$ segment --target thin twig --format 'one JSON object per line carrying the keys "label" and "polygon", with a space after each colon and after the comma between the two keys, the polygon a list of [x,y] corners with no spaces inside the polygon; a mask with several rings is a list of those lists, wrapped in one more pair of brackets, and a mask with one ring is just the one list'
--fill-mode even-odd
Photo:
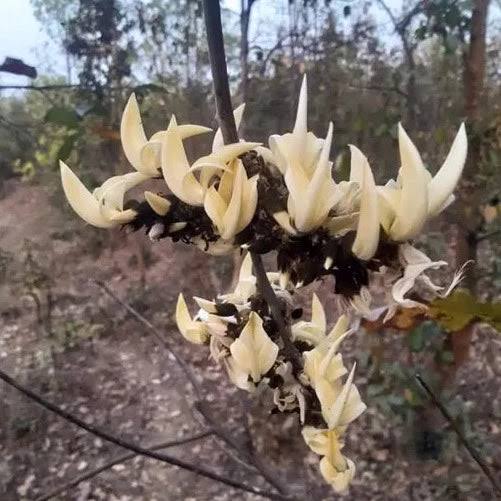
{"label": "thin twig", "polygon": [[[82,482],[86,481],[115,466],[134,458],[138,455],[132,451],[118,456],[108,461],[96,468],[74,478],[64,484],[57,487],[51,491],[35,499],[35,501],[47,501],[57,496],[70,489],[75,487]],[[148,449],[154,451],[182,445],[204,438],[211,435],[212,431],[206,431],[175,440],[165,442],[148,447]]]}
{"label": "thin twig", "polygon": [[485,461],[471,444],[460,427],[443,404],[435,394],[430,387],[422,378],[418,373],[415,377],[419,384],[425,391],[433,403],[440,411],[444,417],[449,423],[459,438],[462,443],[476,463],[477,463],[491,483],[498,495],[501,495],[501,488]]}
{"label": "thin twig", "polygon": [[207,402],[203,396],[203,392],[195,376],[188,365],[180,355],[173,349],[165,338],[161,331],[142,315],[131,305],[120,298],[104,283],[98,280],[91,280],[97,285],[106,293],[119,304],[126,309],[129,314],[154,334],[155,338],[173,355],[176,361],[180,366],[195,390],[196,396],[196,400],[193,405],[205,422],[210,428],[214,435],[233,449],[237,454],[224,447],[221,442],[216,442],[222,451],[242,466],[255,473],[256,470],[268,483],[274,487],[280,492],[284,492],[284,486],[268,470],[260,460],[233,435],[220,425],[218,420],[213,417]]}
{"label": "thin twig", "polygon": [[284,500],[288,499],[281,495],[266,491],[260,490],[229,478],[225,476],[199,466],[166,454],[157,452],[140,446],[104,431],[92,424],[85,422],[74,415],[62,409],[13,379],[7,374],[0,369],[0,379],[11,386],[15,388],[29,398],[48,410],[77,426],[94,435],[104,440],[129,450],[137,454],[163,462],[186,470],[201,476],[217,481],[226,485],[270,499]]}

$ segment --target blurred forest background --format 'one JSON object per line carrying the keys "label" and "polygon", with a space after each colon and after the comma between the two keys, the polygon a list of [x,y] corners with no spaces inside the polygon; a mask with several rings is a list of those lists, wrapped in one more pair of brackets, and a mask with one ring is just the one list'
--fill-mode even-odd
{"label": "blurred forest background", "polygon": [[[223,3],[223,21],[234,104],[247,103],[242,134],[246,139],[266,142],[268,135],[291,130],[302,74],[308,74],[310,127],[318,136],[324,137],[329,120],[334,120],[334,178],[348,178],[348,142],[357,145],[366,153],[379,183],[395,175],[398,168],[397,123],[402,121],[432,173],[441,165],[461,121],[466,120],[470,144],[469,158],[456,203],[432,225],[418,244],[433,258],[445,257],[451,264],[448,274],[469,259],[475,259],[464,284],[472,292],[452,307],[448,324],[425,322],[402,334],[398,329],[369,329],[348,341],[348,357],[359,361],[358,382],[369,409],[346,444],[359,469],[350,494],[355,499],[494,499],[488,485],[451,432],[410,381],[409,375],[421,369],[433,380],[456,417],[494,470],[501,471],[501,337],[490,327],[472,325],[481,302],[500,300],[501,284],[501,3],[497,0],[229,0]],[[96,186],[109,176],[130,171],[120,147],[120,115],[131,91],[137,94],[147,133],[164,128],[173,112],[181,122],[216,126],[201,1],[192,0],[31,0],[32,11],[51,41],[50,48],[37,47],[37,57],[25,61],[13,50],[0,65],[0,362],[3,368],[87,419],[147,444],[196,428],[183,402],[187,384],[164,352],[124,310],[89,279],[99,279],[172,336],[201,375],[215,410],[228,426],[240,430],[239,399],[201,349],[185,346],[173,325],[172,315],[178,291],[206,297],[231,285],[234,259],[208,257],[196,250],[164,243],[153,245],[142,235],[88,228],[68,209],[59,183],[58,159],[65,160],[89,186]],[[47,414],[4,386],[0,386],[0,499],[33,499],[115,455],[113,448]],[[57,499],[255,499],[154,462],[136,458],[61,494]],[[277,415],[270,419],[253,409],[250,420],[263,456],[301,490],[307,486],[314,500],[329,497],[329,489],[317,478],[315,458],[306,452],[294,421]],[[208,440],[176,450],[180,456],[195,458],[246,479],[250,476]],[[210,138],[190,140],[190,154],[201,155]],[[331,283],[318,286],[331,303],[330,321],[336,317]],[[0,25],[17,21],[14,1],[11,18],[0,19]],[[492,313],[490,324],[499,329],[501,318]]]}

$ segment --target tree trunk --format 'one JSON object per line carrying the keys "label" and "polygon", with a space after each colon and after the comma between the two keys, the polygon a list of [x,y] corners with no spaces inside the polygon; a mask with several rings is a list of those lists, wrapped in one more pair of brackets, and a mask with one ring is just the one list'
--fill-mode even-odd
{"label": "tree trunk", "polygon": [[[457,267],[470,260],[475,262],[477,255],[478,237],[481,221],[481,216],[478,211],[480,193],[476,187],[480,154],[480,101],[484,87],[484,79],[486,59],[486,29],[489,4],[490,0],[474,0],[472,12],[470,32],[470,42],[464,58],[464,98],[465,114],[470,137],[469,152],[463,178],[459,191],[460,204],[459,209],[459,220],[463,223],[457,226],[456,247],[456,263]],[[472,327],[458,336],[451,336],[450,340],[454,356],[454,367],[456,368],[468,359],[473,329]],[[467,267],[464,283],[471,293],[475,295],[477,282],[476,265]]]}
{"label": "tree trunk", "polygon": [[[464,60],[464,98],[465,114],[470,136],[470,148],[460,192],[463,213],[461,219],[465,224],[459,225],[458,230],[456,252],[456,266],[460,265],[469,260],[475,260],[477,252],[477,233],[480,218],[478,212],[470,209],[478,206],[478,194],[475,189],[475,185],[480,156],[480,143],[478,139],[480,124],[480,101],[484,86],[484,79],[486,59],[486,30],[488,11],[490,0],[474,0],[471,20],[470,41]],[[465,284],[471,292],[475,293],[476,285],[475,266],[470,266],[466,272]]]}

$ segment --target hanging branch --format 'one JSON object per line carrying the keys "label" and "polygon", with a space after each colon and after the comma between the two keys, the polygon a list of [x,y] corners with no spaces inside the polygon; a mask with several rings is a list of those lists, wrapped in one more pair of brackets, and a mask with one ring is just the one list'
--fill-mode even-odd
{"label": "hanging branch", "polygon": [[[47,501],[59,495],[83,482],[88,480],[111,468],[116,465],[120,464],[134,458],[138,455],[132,451],[128,453],[125,453],[114,458],[94,469],[72,479],[49,492],[35,499],[35,501]],[[154,451],[168,448],[187,444],[194,441],[202,439],[211,435],[212,431],[204,431],[199,433],[175,440],[169,441],[154,445],[148,448],[149,450]]]}
{"label": "hanging branch", "polygon": [[92,424],[84,422],[84,421],[47,400],[38,394],[11,378],[10,376],[0,369],[0,379],[43,407],[78,427],[97,437],[140,455],[172,465],[237,489],[270,499],[283,500],[289,499],[280,494],[277,494],[252,487],[202,467],[163,453],[161,453],[142,447],[103,430]]}
{"label": "hanging branch", "polygon": [[[233,114],[229,85],[222,28],[219,0],[204,0],[203,4],[209,53],[218,121],[226,144],[239,142],[239,138]],[[284,320],[280,303],[272,288],[265,271],[261,255],[251,252],[252,259],[256,274],[258,291],[262,294],[269,306],[272,316],[278,327],[280,336],[284,345],[284,349],[297,370],[301,366],[301,355],[291,341],[290,334]]]}
{"label": "hanging branch", "polygon": [[97,280],[91,280],[97,285],[107,294],[125,309],[129,314],[150,331],[166,350],[170,353],[181,368],[194,389],[196,396],[196,400],[193,406],[203,418],[210,428],[213,434],[233,449],[237,453],[234,453],[224,447],[222,443],[216,442],[223,451],[241,465],[253,472],[257,471],[264,479],[278,491],[283,493],[285,489],[281,482],[269,471],[260,459],[253,453],[252,449],[241,443],[230,433],[224,429],[212,415],[209,409],[207,401],[203,396],[203,391],[190,367],[177,353],[170,345],[160,330],[136,310],[133,306],[119,298],[104,282]]}
{"label": "hanging branch", "polygon": [[419,384],[425,391],[432,402],[440,411],[444,417],[449,423],[458,437],[473,459],[477,463],[491,483],[497,493],[501,496],[501,487],[490,470],[486,462],[471,444],[457,423],[444,405],[435,394],[430,387],[422,378],[419,374],[415,374],[415,378]]}

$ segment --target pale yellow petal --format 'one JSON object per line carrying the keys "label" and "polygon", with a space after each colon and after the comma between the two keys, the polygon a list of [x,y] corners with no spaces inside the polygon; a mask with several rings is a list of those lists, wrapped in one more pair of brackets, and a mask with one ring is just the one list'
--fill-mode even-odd
{"label": "pale yellow petal", "polygon": [[208,338],[207,329],[202,322],[193,321],[189,313],[186,303],[182,294],[179,294],[176,309],[176,322],[179,330],[183,336],[189,341],[196,344],[202,344],[206,342]]}
{"label": "pale yellow petal", "polygon": [[177,198],[190,205],[203,205],[204,191],[201,185],[192,174],[187,173],[190,167],[183,144],[182,139],[179,133],[175,117],[173,116],[164,137],[164,142],[162,146],[162,171],[165,182]]}
{"label": "pale yellow petal", "polygon": [[132,93],[127,103],[122,116],[120,131],[122,145],[126,158],[136,170],[141,171],[142,165],[140,155],[143,147],[147,141],[142,124],[140,113],[136,98],[134,93]]}
{"label": "pale yellow petal", "polygon": [[221,237],[226,240],[234,237],[237,232],[240,213],[242,205],[242,195],[246,179],[245,170],[241,162],[238,163],[234,177],[232,189],[231,198],[223,217],[223,230],[221,233]]}
{"label": "pale yellow petal", "polygon": [[238,143],[229,144],[221,147],[209,155],[202,157],[195,161],[192,168],[200,168],[206,166],[224,168],[225,164],[235,159],[241,155],[253,149],[262,143],[248,142],[240,142]]}
{"label": "pale yellow petal", "polygon": [[452,195],[462,173],[466,160],[468,146],[466,132],[464,122],[460,127],[445,161],[428,185],[429,193],[428,210],[431,216],[437,215],[444,206],[451,195]]}
{"label": "pale yellow petal", "polygon": [[86,222],[94,226],[102,228],[111,228],[117,224],[108,220],[101,215],[100,205],[98,201],[88,190],[68,166],[64,162],[60,161],[60,171],[62,184],[65,195],[72,209]]}
{"label": "pale yellow petal", "polygon": [[227,209],[227,205],[217,191],[213,185],[207,191],[204,198],[204,207],[205,211],[221,235],[224,231],[224,223],[223,219]]}
{"label": "pale yellow petal", "polygon": [[428,209],[428,183],[427,172],[423,164],[419,153],[401,125],[399,123],[399,142],[401,161],[402,164],[400,173],[402,186],[400,198],[396,217],[390,229],[390,237],[396,241],[403,241],[415,237],[421,230],[426,220]]}
{"label": "pale yellow petal", "polygon": [[303,77],[299,98],[297,110],[296,119],[293,131],[294,135],[301,136],[306,136],[307,132],[307,79],[306,74]]}
{"label": "pale yellow petal", "polygon": [[150,191],[145,191],[144,194],[146,200],[154,212],[160,216],[165,216],[168,212],[172,203],[167,199],[161,196]]}
{"label": "pale yellow petal", "polygon": [[249,179],[244,182],[242,197],[241,208],[236,232],[239,233],[249,225],[253,218],[257,207],[258,197],[258,188],[257,190],[258,174]]}
{"label": "pale yellow petal", "polygon": [[364,155],[356,147],[349,145],[353,155],[363,158],[361,169],[362,179],[361,185],[362,189],[361,196],[360,211],[355,241],[352,246],[352,251],[359,259],[368,260],[373,257],[377,249],[379,243],[380,223],[378,209],[378,195],[373,175],[368,162]]}
{"label": "pale yellow petal", "polygon": [[263,375],[269,371],[275,362],[278,354],[278,346],[270,338],[264,329],[262,320],[257,313],[251,312],[247,323],[239,336],[230,346],[230,351],[237,366],[250,375],[255,383],[259,381]]}
{"label": "pale yellow petal", "polygon": [[321,332],[325,333],[326,329],[326,325],[327,325],[325,312],[323,306],[318,297],[316,293],[313,293],[312,298],[312,309],[311,322],[317,326]]}
{"label": "pale yellow petal", "polygon": [[291,225],[289,213],[286,211],[281,211],[273,214],[274,219],[275,219],[280,226],[288,233],[292,235],[296,235],[298,233],[297,232],[293,226]]}

